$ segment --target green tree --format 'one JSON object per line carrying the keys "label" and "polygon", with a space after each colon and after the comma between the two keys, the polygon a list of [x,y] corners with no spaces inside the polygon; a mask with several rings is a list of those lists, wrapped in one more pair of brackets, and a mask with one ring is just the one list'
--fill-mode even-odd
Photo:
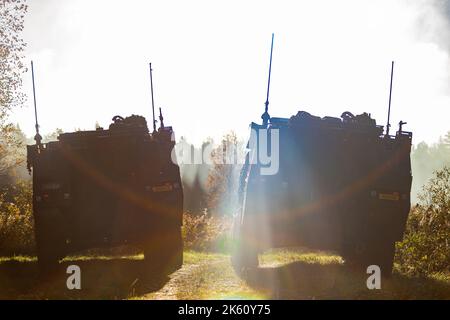
{"label": "green tree", "polygon": [[415,203],[419,200],[418,196],[421,191],[422,186],[426,184],[432,177],[434,171],[442,169],[445,166],[450,166],[450,131],[445,137],[440,139],[439,142],[432,145],[429,145],[424,142],[419,143],[412,151],[411,155],[413,182],[411,194],[413,203]]}
{"label": "green tree", "polygon": [[443,141],[444,145],[448,148],[450,148],[450,132],[449,130],[445,136],[444,135]]}
{"label": "green tree", "polygon": [[424,188],[419,197],[419,204],[412,209],[410,213],[403,242],[397,244],[397,254],[396,259],[401,271],[405,273],[424,275],[437,272],[450,272],[450,167],[444,167],[443,169],[435,172],[434,176]]}
{"label": "green tree", "polygon": [[15,181],[19,174],[18,169],[25,169],[26,155],[26,150],[23,146],[27,143],[27,138],[18,125],[9,124],[2,127],[3,131],[8,133],[4,135],[0,135],[0,188]]}
{"label": "green tree", "polygon": [[207,199],[207,205],[209,212],[213,215],[228,215],[233,213],[237,205],[237,193],[239,172],[241,167],[236,161],[240,150],[243,146],[242,142],[239,141],[235,133],[231,132],[223,137],[221,143],[213,151],[211,155],[212,164],[207,181],[207,188],[208,192]]}
{"label": "green tree", "polygon": [[32,211],[32,190],[30,181],[21,181],[3,190],[0,190],[0,255],[28,254],[33,253],[34,247],[34,242],[33,229],[34,225]]}
{"label": "green tree", "polygon": [[27,70],[22,62],[25,44],[21,37],[21,33],[23,29],[24,19],[27,8],[24,0],[0,0],[0,176],[5,175],[7,171],[19,161],[12,152],[16,151],[22,141],[21,133],[20,129],[11,124],[7,123],[7,117],[9,113],[14,107],[21,106],[24,101],[24,95],[21,91],[22,81],[21,74]]}
{"label": "green tree", "polygon": [[21,37],[21,33],[24,27],[24,18],[27,11],[26,0],[0,0],[0,125],[4,123],[9,112],[13,107],[24,104],[24,96],[20,89],[22,85],[22,73],[27,70],[22,62],[24,50],[26,45]]}

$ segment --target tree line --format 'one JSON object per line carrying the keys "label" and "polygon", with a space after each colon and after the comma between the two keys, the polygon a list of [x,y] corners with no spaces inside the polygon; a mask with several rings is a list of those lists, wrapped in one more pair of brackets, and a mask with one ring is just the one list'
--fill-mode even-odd
{"label": "tree line", "polygon": [[[25,97],[21,90],[23,73],[27,71],[23,63],[25,44],[21,36],[25,15],[27,11],[26,0],[3,0],[0,4],[0,254],[33,253],[33,231],[31,179],[26,169],[26,145],[34,142],[24,134],[18,125],[11,124],[8,118],[11,112],[23,105]],[[412,209],[408,223],[404,241],[397,245],[397,258],[398,270],[405,273],[426,274],[434,272],[450,272],[450,168],[450,131],[436,143],[430,144],[422,142],[413,147],[411,155],[413,180],[412,191],[412,201],[417,204]],[[218,217],[231,215],[237,207],[237,187],[240,164],[223,164],[220,158],[225,147],[243,145],[234,132],[224,136],[213,150],[210,163],[192,164],[184,164],[180,165],[185,198],[184,209],[195,215]],[[61,130],[56,131],[44,137],[46,141],[56,140]],[[201,151],[214,142],[207,138],[201,147],[188,146]],[[178,143],[190,145],[186,139],[181,139]]]}

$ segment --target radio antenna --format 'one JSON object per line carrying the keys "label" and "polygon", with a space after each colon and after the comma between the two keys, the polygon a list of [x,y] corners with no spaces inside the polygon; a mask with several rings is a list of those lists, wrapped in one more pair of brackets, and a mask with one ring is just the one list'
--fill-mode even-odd
{"label": "radio antenna", "polygon": [[390,120],[391,102],[392,91],[393,77],[394,65],[394,61],[392,61],[391,70],[390,86],[389,101],[388,110],[388,114],[386,130],[386,135],[389,136],[390,124]]}
{"label": "radio antenna", "polygon": [[270,83],[271,77],[272,56],[273,50],[274,37],[274,33],[272,33],[271,47],[270,56],[269,71],[268,80],[267,93],[265,105],[265,111],[262,115],[261,117],[263,121],[263,125],[266,126],[267,126],[269,119],[270,121],[270,116],[268,112],[269,100]]}
{"label": "radio antenna", "polygon": [[152,74],[152,70],[151,63],[149,63],[150,74],[151,90],[152,107],[153,125],[153,132],[156,132],[156,124],[155,115],[154,102],[153,87]]}
{"label": "radio antenna", "polygon": [[36,134],[34,138],[34,141],[35,139],[37,145],[40,146],[41,144],[42,138],[40,134],[39,133],[39,128],[37,112],[37,107],[36,98],[35,87],[34,70],[33,61],[31,61],[32,82],[33,90],[34,105],[35,117],[35,126]]}

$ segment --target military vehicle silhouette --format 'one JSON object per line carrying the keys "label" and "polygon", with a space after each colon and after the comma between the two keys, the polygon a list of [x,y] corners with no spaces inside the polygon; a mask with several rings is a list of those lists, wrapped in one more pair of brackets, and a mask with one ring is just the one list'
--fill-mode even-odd
{"label": "military vehicle silhouette", "polygon": [[168,273],[181,267],[183,256],[183,245],[181,236],[183,193],[179,168],[171,159],[171,153],[174,145],[172,127],[164,126],[162,115],[160,110],[160,128],[157,129],[154,121],[154,131],[150,134],[144,117],[135,115],[126,118],[115,116],[109,128],[60,134],[57,141],[42,143],[36,119],[36,144],[27,146],[28,168],[33,174],[33,211],[35,223],[35,234],[39,264],[46,270],[56,266],[59,259],[71,253],[86,249],[124,245],[134,245],[143,248],[146,263],[152,270]]}
{"label": "military vehicle silhouette", "polygon": [[340,117],[316,117],[304,110],[289,118],[270,117],[268,113],[268,92],[262,126],[253,122],[250,127],[266,137],[269,152],[276,150],[271,144],[271,135],[278,134],[279,168],[275,175],[263,175],[260,169],[268,165],[260,161],[257,150],[262,144],[260,137],[251,145],[241,172],[239,190],[239,209],[234,219],[233,232],[235,247],[231,261],[237,271],[258,266],[258,254],[269,248],[303,246],[315,249],[335,251],[342,255],[346,263],[365,270],[369,265],[378,265],[385,276],[392,272],[395,242],[402,238],[410,208],[411,172],[410,156],[412,133],[403,131],[404,122],[400,122],[398,131],[393,136],[366,113],[357,116],[345,111]]}

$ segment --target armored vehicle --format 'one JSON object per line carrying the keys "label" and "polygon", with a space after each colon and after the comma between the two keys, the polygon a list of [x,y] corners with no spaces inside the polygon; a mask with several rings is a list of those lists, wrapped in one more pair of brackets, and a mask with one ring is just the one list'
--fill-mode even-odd
{"label": "armored vehicle", "polygon": [[[255,133],[240,176],[239,200],[240,206],[234,220],[233,231],[236,247],[232,257],[232,262],[237,271],[258,266],[258,253],[270,248],[300,246],[316,249],[334,251],[340,254],[348,264],[364,270],[371,265],[378,265],[383,275],[389,275],[392,271],[395,242],[401,240],[410,208],[411,171],[410,156],[412,133],[403,131],[404,122],[400,122],[398,131],[393,136],[366,113],[355,115],[346,111],[339,117],[317,117],[302,111],[289,118],[270,117],[267,111],[268,99],[262,125],[252,123],[251,127]],[[274,161],[278,161],[277,170],[264,171],[268,166],[267,161],[262,161],[266,148]]]}
{"label": "armored vehicle", "polygon": [[164,126],[162,115],[160,115],[161,127],[150,134],[145,118],[141,116],[133,115],[125,118],[115,115],[109,128],[60,134],[57,141],[42,143],[38,132],[35,138],[36,144],[27,147],[29,169],[33,174],[33,208],[38,259],[41,266],[47,268],[55,266],[60,259],[70,253],[92,248],[110,247],[124,245],[133,245],[143,249],[146,262],[151,269],[168,273],[177,269],[182,265],[182,239],[181,235],[183,194],[179,168],[171,158],[172,149],[174,145],[172,127]]}

